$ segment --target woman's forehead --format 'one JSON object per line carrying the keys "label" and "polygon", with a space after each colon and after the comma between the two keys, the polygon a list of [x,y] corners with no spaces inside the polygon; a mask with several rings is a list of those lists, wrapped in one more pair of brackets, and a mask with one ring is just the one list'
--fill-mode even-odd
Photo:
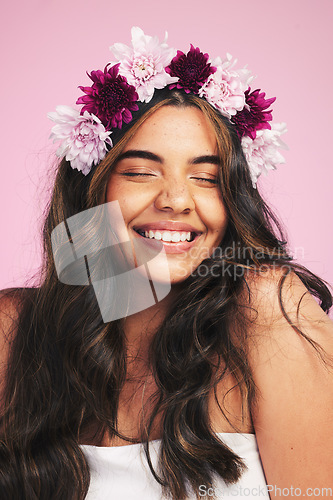
{"label": "woman's forehead", "polygon": [[175,150],[190,148],[195,149],[205,149],[212,151],[216,151],[216,134],[213,126],[201,110],[193,106],[189,107],[163,106],[155,112],[143,122],[125,147],[124,151],[135,148],[140,148],[157,147],[163,149],[171,147]]}

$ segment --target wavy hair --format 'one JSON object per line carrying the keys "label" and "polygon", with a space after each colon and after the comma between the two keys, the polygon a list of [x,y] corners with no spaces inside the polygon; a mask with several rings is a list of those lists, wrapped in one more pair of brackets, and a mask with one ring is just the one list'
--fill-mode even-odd
{"label": "wavy hair", "polygon": [[[200,109],[215,129],[220,160],[219,185],[228,214],[228,227],[222,242],[211,257],[205,260],[185,282],[186,293],[179,296],[154,336],[149,348],[149,368],[156,382],[157,390],[151,399],[153,409],[147,421],[143,422],[139,441],[143,442],[149,465],[155,478],[162,486],[165,495],[178,500],[186,498],[189,486],[198,493],[200,484],[213,485],[215,473],[227,483],[237,482],[245,467],[243,461],[225,445],[212,430],[208,413],[208,395],[226,375],[227,371],[231,372],[241,393],[244,407],[252,408],[255,401],[256,390],[246,352],[247,324],[242,320],[241,291],[247,288],[247,271],[259,272],[262,266],[278,266],[286,270],[279,284],[280,305],[285,316],[296,331],[307,338],[289,319],[283,307],[281,289],[286,275],[293,269],[327,313],[332,304],[332,296],[325,282],[306,269],[292,261],[281,225],[252,183],[249,171],[238,136],[231,124],[205,101],[193,95],[164,89],[156,92],[150,104],[141,104],[131,123],[113,134],[114,146],[103,160],[86,176],[71,168],[65,160],[60,162],[43,229],[44,255],[40,286],[11,290],[6,294],[16,305],[19,317],[13,323],[9,357],[6,372],[0,419],[0,489],[2,498],[80,500],[86,497],[90,481],[89,466],[79,442],[92,432],[94,440],[100,440],[105,433],[133,442],[131,438],[121,435],[117,428],[119,393],[125,382],[127,369],[126,348],[121,320],[104,324],[92,287],[65,285],[57,279],[51,245],[51,231],[68,217],[106,202],[107,179],[121,152],[143,122],[162,106],[194,106]],[[162,415],[161,453],[158,470],[154,469],[150,458],[149,439],[157,415]],[[235,342],[232,333],[236,327],[241,342]],[[227,413],[223,405],[219,407],[227,419]]]}

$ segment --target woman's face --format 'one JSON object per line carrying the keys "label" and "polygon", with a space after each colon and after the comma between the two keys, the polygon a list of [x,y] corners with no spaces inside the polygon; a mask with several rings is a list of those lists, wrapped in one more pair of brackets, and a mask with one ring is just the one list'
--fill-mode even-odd
{"label": "woman's face", "polygon": [[[181,108],[170,106],[164,106],[151,115],[141,126],[126,146],[110,176],[107,187],[107,202],[118,200],[130,240],[150,250],[163,247],[165,251],[163,262],[167,261],[171,284],[179,283],[188,277],[203,260],[207,258],[220,243],[226,231],[227,221],[226,211],[217,182],[219,163],[214,129],[199,109],[194,107]],[[153,279],[167,279],[161,266],[154,266]]]}

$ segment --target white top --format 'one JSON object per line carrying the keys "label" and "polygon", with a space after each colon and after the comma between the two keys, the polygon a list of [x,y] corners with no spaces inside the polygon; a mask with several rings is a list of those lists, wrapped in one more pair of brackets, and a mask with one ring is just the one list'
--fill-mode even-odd
{"label": "white top", "polygon": [[[91,481],[86,500],[123,500],[158,500],[163,499],[161,486],[157,483],[150,470],[147,462],[142,443],[114,447],[99,447],[91,445],[80,445],[86,456],[91,472]],[[214,491],[209,490],[207,485],[200,485],[199,494],[202,499],[209,500],[215,493],[216,499],[233,498],[252,498],[269,499],[264,475],[259,454],[255,435],[243,433],[218,433],[219,438],[231,449],[244,460],[248,468],[242,475],[239,481],[235,485],[227,486],[221,478],[217,477],[214,487]],[[158,454],[161,440],[150,441],[149,447],[153,466],[155,470],[158,462]],[[193,491],[188,500],[196,499]]]}

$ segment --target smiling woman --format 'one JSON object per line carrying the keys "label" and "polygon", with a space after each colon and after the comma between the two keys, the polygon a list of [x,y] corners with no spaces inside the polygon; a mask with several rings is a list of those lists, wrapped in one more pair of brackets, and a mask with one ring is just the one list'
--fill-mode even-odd
{"label": "smiling woman", "polygon": [[[282,161],[278,150],[283,126],[270,125],[272,100],[258,90],[251,92],[247,70],[234,71],[230,58],[208,62],[209,55],[192,46],[186,55],[133,28],[133,50],[118,43],[112,48],[119,64],[91,73],[92,87],[82,87],[81,112],[62,106],[49,116],[56,122],[52,135],[63,142],[57,152],[61,159],[44,227],[45,260],[40,288],[5,290],[0,298],[1,333],[0,486],[3,498],[90,500],[104,499],[221,498],[240,495],[278,498],[298,489],[297,497],[332,488],[333,442],[331,430],[333,399],[333,324],[327,316],[333,298],[324,281],[291,259],[281,226],[255,185],[260,172]],[[101,305],[101,286],[104,292],[103,302],[118,310],[117,319],[105,321]],[[67,267],[76,271],[63,275]],[[133,275],[140,278],[131,286]]]}

